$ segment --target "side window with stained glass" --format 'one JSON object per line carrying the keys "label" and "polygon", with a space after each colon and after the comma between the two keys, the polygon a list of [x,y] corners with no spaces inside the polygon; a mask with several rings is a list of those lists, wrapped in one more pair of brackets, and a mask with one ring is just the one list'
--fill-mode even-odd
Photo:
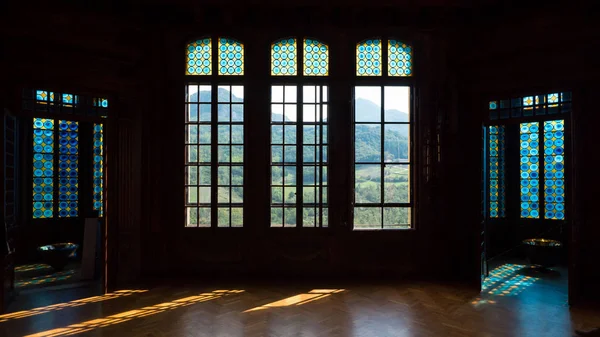
{"label": "side window with stained glass", "polygon": [[[98,142],[94,142],[94,149],[88,149],[100,154],[93,156],[93,162],[87,163],[80,163],[80,141],[83,130],[87,133],[88,128],[81,129],[81,123],[86,123],[79,120],[81,115],[104,118],[108,117],[108,98],[95,98],[69,93],[62,93],[46,90],[24,90],[23,106],[26,111],[29,107],[34,112],[56,113],[61,116],[72,114],[72,119],[44,118],[34,117],[32,128],[33,137],[32,160],[33,170],[32,183],[33,197],[32,218],[37,219],[65,218],[78,217],[89,207],[96,209],[101,208],[104,189],[103,174],[97,172],[103,172],[104,154],[103,150],[98,151],[97,146]],[[89,166],[94,173],[93,186],[83,188],[80,184],[81,165],[85,166],[86,173]],[[84,134],[85,137],[103,139],[98,134],[98,125],[101,133],[102,124],[98,124],[94,124],[93,134]],[[94,196],[83,200],[94,200],[93,205],[81,205],[81,193],[89,193]]]}
{"label": "side window with stained glass", "polygon": [[298,60],[297,42],[296,38],[284,38],[286,39],[281,39],[273,43],[271,47],[271,76],[293,76],[297,75],[297,58]]}

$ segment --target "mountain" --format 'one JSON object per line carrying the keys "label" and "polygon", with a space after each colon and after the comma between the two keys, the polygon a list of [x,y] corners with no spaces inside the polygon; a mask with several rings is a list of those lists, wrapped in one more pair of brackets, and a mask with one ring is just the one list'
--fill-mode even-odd
{"label": "mountain", "polygon": [[[244,114],[243,107],[238,104],[232,105],[231,118],[232,121],[244,121]],[[218,107],[218,116],[220,121],[228,121],[229,117],[228,104],[220,104]],[[218,98],[217,102],[229,103],[230,95],[230,91],[220,88],[219,88],[217,93]],[[199,91],[200,97],[199,102],[204,102],[208,103],[211,99],[211,91]],[[240,103],[244,100],[234,95],[233,94],[230,101],[234,103],[236,102]],[[198,93],[195,93],[190,96],[189,101],[192,102],[198,102]]]}
{"label": "mountain", "polygon": [[[379,121],[381,118],[381,111],[380,106],[366,99],[358,98],[355,102],[355,118],[357,122],[364,121]],[[409,117],[408,113],[404,112],[394,109],[385,110],[386,122],[409,122]]]}

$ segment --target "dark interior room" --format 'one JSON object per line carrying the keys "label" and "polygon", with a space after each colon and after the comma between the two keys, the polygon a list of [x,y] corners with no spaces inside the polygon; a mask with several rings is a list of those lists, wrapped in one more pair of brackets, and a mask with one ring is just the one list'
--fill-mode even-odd
{"label": "dark interior room", "polygon": [[1,232],[0,336],[600,336],[600,228],[592,213],[600,184],[593,173],[600,160],[592,153],[598,116],[594,102],[600,74],[600,5],[565,1],[538,2],[445,0],[297,1],[289,4],[275,1],[158,0],[0,1],[0,106],[3,112],[0,178],[4,228]]}

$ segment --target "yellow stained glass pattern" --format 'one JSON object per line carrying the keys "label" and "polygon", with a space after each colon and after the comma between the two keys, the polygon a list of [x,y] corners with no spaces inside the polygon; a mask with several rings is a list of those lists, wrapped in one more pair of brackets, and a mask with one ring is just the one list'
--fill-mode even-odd
{"label": "yellow stained glass pattern", "polygon": [[297,53],[296,38],[289,38],[287,39],[282,39],[272,44],[271,49],[271,75],[276,76],[292,76],[297,75]]}
{"label": "yellow stained glass pattern", "polygon": [[243,44],[239,42],[232,39],[224,38],[220,38],[219,41],[219,72],[218,70],[219,75],[244,75],[244,48]]}
{"label": "yellow stained glass pattern", "polygon": [[329,50],[327,45],[317,40],[311,39],[304,39],[304,76],[327,76],[328,74]]}
{"label": "yellow stained glass pattern", "polygon": [[212,75],[212,42],[210,38],[206,38],[204,39],[200,39],[187,45],[186,54],[187,52],[186,75]]}
{"label": "yellow stained glass pattern", "polygon": [[412,47],[400,41],[391,39],[393,40],[389,40],[388,47],[388,76],[392,76],[407,77],[412,76]]}
{"label": "yellow stained glass pattern", "polygon": [[381,76],[382,70],[382,58],[381,39],[370,39],[358,44],[356,48],[356,76]]}

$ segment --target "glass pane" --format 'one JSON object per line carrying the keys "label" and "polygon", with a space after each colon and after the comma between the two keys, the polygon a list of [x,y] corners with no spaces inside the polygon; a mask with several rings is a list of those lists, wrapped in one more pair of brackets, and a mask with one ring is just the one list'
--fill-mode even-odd
{"label": "glass pane", "polygon": [[211,142],[211,126],[209,125],[199,125],[199,132],[199,143],[202,144],[210,144]]}
{"label": "glass pane", "polygon": [[186,207],[186,227],[197,227],[198,225],[198,209],[194,207]]}
{"label": "glass pane", "polygon": [[242,203],[244,199],[243,196],[243,187],[239,186],[237,186],[231,188],[231,202],[234,203]]}
{"label": "glass pane", "polygon": [[226,166],[219,166],[218,169],[218,185],[229,185],[230,183],[230,167]]}
{"label": "glass pane", "polygon": [[377,39],[369,39],[357,44],[356,51],[356,76],[381,76],[382,72],[382,57],[381,40]]}
{"label": "glass pane", "polygon": [[279,163],[283,161],[283,146],[272,146],[271,157],[271,162],[274,163]]}
{"label": "glass pane", "polygon": [[316,103],[316,88],[319,88],[315,86],[303,86],[303,102],[306,103]]}
{"label": "glass pane", "polygon": [[379,207],[354,207],[354,229],[358,230],[365,229],[382,229],[382,209]]}
{"label": "glass pane", "polygon": [[297,55],[296,38],[287,38],[279,40],[272,44],[271,49],[271,75],[276,76],[290,76],[297,75]]}
{"label": "glass pane", "polygon": [[410,229],[411,227],[410,208],[406,207],[385,207],[383,214],[383,227],[387,229]]}
{"label": "glass pane", "polygon": [[190,166],[186,167],[186,169],[187,174],[186,177],[186,184],[193,185],[198,185],[198,167],[194,166]]}
{"label": "glass pane", "polygon": [[219,125],[218,128],[218,143],[221,144],[229,144],[230,142],[230,125]]}
{"label": "glass pane", "polygon": [[276,103],[282,103],[284,102],[283,97],[284,99],[284,91],[283,86],[279,86],[275,85],[271,87],[271,102]]}
{"label": "glass pane", "polygon": [[386,165],[384,168],[384,203],[409,203],[409,189],[410,185],[409,174],[409,165]]}
{"label": "glass pane", "polygon": [[198,120],[198,113],[199,105],[197,104],[189,103],[191,104],[187,104],[187,112],[186,114],[188,123],[189,122],[197,122]]}
{"label": "glass pane", "polygon": [[303,187],[303,201],[305,204],[308,203],[315,203],[317,199],[315,197],[317,192],[316,191],[315,187]]}
{"label": "glass pane", "polygon": [[198,202],[198,188],[196,187],[188,187],[186,188],[187,202],[189,204],[197,204]]}
{"label": "glass pane", "polygon": [[296,209],[294,208],[285,208],[284,211],[284,217],[285,227],[296,227],[297,220],[296,217]]}
{"label": "glass pane", "polygon": [[285,146],[284,148],[285,154],[284,161],[287,163],[295,163],[296,161],[296,147],[294,146]]}
{"label": "glass pane", "polygon": [[231,161],[231,155],[230,146],[227,145],[221,146],[222,145],[218,146],[218,161],[224,163],[232,162]]}
{"label": "glass pane", "polygon": [[244,48],[243,44],[232,39],[224,38],[220,38],[219,41],[219,75],[227,75],[231,76],[244,74]]}
{"label": "glass pane", "polygon": [[404,77],[408,76],[412,76],[412,47],[402,42],[397,40],[391,39],[388,45],[388,76],[400,76]]}
{"label": "glass pane", "polygon": [[274,204],[278,204],[283,203],[283,187],[272,187],[271,190],[271,203]]}
{"label": "glass pane", "polygon": [[319,41],[311,39],[304,39],[304,76],[328,76],[328,61],[329,63],[328,47],[327,45]]}
{"label": "glass pane", "polygon": [[218,226],[221,227],[229,227],[230,225],[230,209],[228,208],[223,208],[219,207],[217,215],[218,215]]}
{"label": "glass pane", "polygon": [[[229,104],[218,104],[217,112],[218,118],[216,119],[220,122],[229,122],[231,119],[231,105]],[[226,96],[229,100],[229,94],[226,94],[225,98]]]}
{"label": "glass pane", "polygon": [[200,182],[198,182],[202,185],[210,185],[211,183],[211,167],[209,166],[199,166],[198,169],[199,170]]}
{"label": "glass pane", "polygon": [[385,124],[384,128],[385,136],[384,142],[385,162],[409,162],[409,124]]}
{"label": "glass pane", "polygon": [[283,183],[283,166],[272,166],[271,172],[271,180],[272,180],[271,184],[274,185],[282,185]]}
{"label": "glass pane", "polygon": [[232,172],[232,185],[243,185],[244,172],[243,167],[244,166],[234,166],[231,168]]}
{"label": "glass pane", "polygon": [[318,208],[313,207],[309,207],[309,208],[305,207],[304,209],[303,207],[303,226],[306,227],[315,227],[315,226],[319,221],[319,217]]}
{"label": "glass pane", "polygon": [[355,203],[381,203],[381,165],[355,165]]}
{"label": "glass pane", "polygon": [[296,104],[285,104],[284,108],[285,118],[285,122],[297,122],[297,108]]}
{"label": "glass pane", "polygon": [[207,145],[202,145],[200,146],[191,148],[194,152],[198,151],[199,157],[197,161],[203,163],[210,163],[211,161],[211,146]]}
{"label": "glass pane", "polygon": [[231,208],[231,226],[234,227],[242,227],[243,225],[243,208],[239,207],[234,207],[236,208]]}
{"label": "glass pane", "polygon": [[186,71],[186,75],[212,75],[212,44],[210,38],[206,38],[204,39],[200,39],[188,44],[186,50],[186,60],[187,66]]}
{"label": "glass pane", "polygon": [[315,181],[316,175],[315,177],[316,172],[316,168],[313,166],[304,166],[303,169],[303,184],[306,185],[314,185],[316,180]]}
{"label": "glass pane", "polygon": [[381,97],[381,87],[375,86],[371,86],[367,87],[355,87],[355,122],[381,122],[381,104],[382,106]]}
{"label": "glass pane", "polygon": [[229,187],[218,187],[217,195],[218,199],[218,203],[222,204],[225,203],[229,203],[231,202],[230,189]]}
{"label": "glass pane", "polygon": [[281,208],[271,208],[271,227],[283,227],[283,209]]}
{"label": "glass pane", "polygon": [[198,219],[199,227],[210,227],[211,225],[211,212],[210,208],[204,207],[202,207],[198,209]]}
{"label": "glass pane", "polygon": [[384,106],[385,122],[409,122],[410,102],[410,87],[404,86],[386,86],[384,89]]}
{"label": "glass pane", "polygon": [[200,122],[210,122],[211,120],[211,105],[209,104],[201,104],[199,105],[200,113]]}
{"label": "glass pane", "polygon": [[294,125],[285,125],[284,128],[285,126],[284,132],[285,144],[296,144],[296,126]]}
{"label": "glass pane", "polygon": [[297,86],[286,85],[284,88],[285,92],[284,93],[284,102],[287,103],[297,103]]}
{"label": "glass pane", "polygon": [[198,202],[202,204],[210,204],[211,202],[211,188],[209,187],[199,187],[199,194],[198,198],[199,198]]}
{"label": "glass pane", "polygon": [[372,124],[357,124],[355,127],[355,162],[381,162],[381,126]]}
{"label": "glass pane", "polygon": [[287,185],[295,185],[296,183],[296,167],[294,166],[285,166],[284,169],[284,184]]}
{"label": "glass pane", "polygon": [[274,144],[282,144],[283,142],[283,125],[274,125],[272,126],[271,127],[271,143]]}
{"label": "glass pane", "polygon": [[284,203],[289,204],[295,204],[296,202],[296,187],[294,186],[285,186],[283,190]]}
{"label": "glass pane", "polygon": [[231,161],[233,163],[242,163],[244,160],[244,149],[243,145],[235,145],[231,147],[232,154],[231,152],[231,157],[232,155]]}
{"label": "glass pane", "polygon": [[274,122],[278,122],[280,123],[284,121],[284,113],[283,104],[272,104],[271,107],[271,120]]}

